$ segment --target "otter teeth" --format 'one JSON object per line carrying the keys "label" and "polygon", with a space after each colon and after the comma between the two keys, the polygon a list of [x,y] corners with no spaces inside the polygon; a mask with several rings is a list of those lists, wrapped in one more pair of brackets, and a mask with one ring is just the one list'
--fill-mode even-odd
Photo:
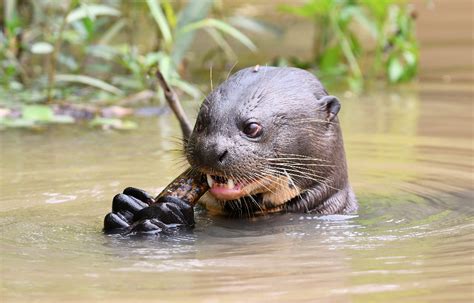
{"label": "otter teeth", "polygon": [[219,178],[219,180],[216,180],[217,177],[207,174],[206,175],[207,182],[210,188],[214,187],[213,186],[213,185],[222,187],[226,187],[228,189],[234,189],[235,187],[235,183],[233,179]]}
{"label": "otter teeth", "polygon": [[207,180],[209,187],[210,187],[212,188],[214,181],[212,177],[210,176],[212,175],[206,174]]}
{"label": "otter teeth", "polygon": [[234,189],[235,185],[234,181],[232,179],[228,179],[227,186],[228,189]]}

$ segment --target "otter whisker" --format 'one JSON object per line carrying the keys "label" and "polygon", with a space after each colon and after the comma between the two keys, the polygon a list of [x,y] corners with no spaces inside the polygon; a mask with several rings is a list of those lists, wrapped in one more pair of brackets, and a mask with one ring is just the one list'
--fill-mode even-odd
{"label": "otter whisker", "polygon": [[274,194],[275,193],[273,190],[263,183],[263,181],[268,181],[277,185],[277,186],[280,185],[277,181],[274,180],[273,175],[269,174],[265,174],[261,172],[257,172],[253,178],[249,179],[248,180],[249,184],[250,182],[254,182],[260,185],[270,192]]}
{"label": "otter whisker", "polygon": [[310,166],[313,167],[335,167],[335,165],[330,164],[326,164],[308,163],[288,162],[285,162],[283,161],[281,162],[272,162],[271,165],[274,166],[289,166],[297,168],[302,167],[302,168]]}
{"label": "otter whisker", "polygon": [[213,66],[211,63],[209,74],[210,79],[210,83],[211,91],[215,90],[213,88]]}
{"label": "otter whisker", "polygon": [[[240,176],[241,176],[245,183],[250,183],[256,181],[260,178],[264,177],[265,176],[257,171],[250,174],[249,173],[249,172],[244,173],[239,169],[238,168],[238,172]],[[271,189],[266,188],[269,190]]]}
{"label": "otter whisker", "polygon": [[229,79],[230,75],[235,67],[238,63],[238,61],[236,61],[232,66],[229,71],[226,78],[226,81]]}
{"label": "otter whisker", "polygon": [[320,158],[305,156],[306,155],[290,154],[282,153],[278,153],[279,156],[274,158],[269,157],[268,159],[283,159],[298,160],[302,160],[309,161],[307,160],[316,161],[329,162],[329,160]]}
{"label": "otter whisker", "polygon": [[339,123],[330,121],[326,120],[317,119],[309,117],[307,118],[299,118],[292,120],[292,123],[309,123],[313,122],[327,124],[337,124]]}
{"label": "otter whisker", "polygon": [[[305,179],[311,180],[324,185],[332,189],[337,190],[339,191],[340,189],[333,187],[328,184],[327,185],[328,178],[324,178],[320,179],[320,176],[318,176],[302,172],[298,171],[294,170],[296,171],[290,171],[290,173],[291,175]],[[279,171],[274,171],[277,172]]]}
{"label": "otter whisker", "polygon": [[274,172],[278,172],[281,174],[282,174],[282,170],[284,170],[297,173],[321,178],[325,178],[325,176],[318,174],[317,174],[312,170],[306,171],[302,171],[301,168],[295,169],[288,167],[280,168],[282,167],[273,167]]}

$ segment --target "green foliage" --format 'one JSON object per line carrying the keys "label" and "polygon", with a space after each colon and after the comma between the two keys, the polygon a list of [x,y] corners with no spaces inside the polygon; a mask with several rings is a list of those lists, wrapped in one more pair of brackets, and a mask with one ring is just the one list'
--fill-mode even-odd
{"label": "green foliage", "polygon": [[[416,74],[418,62],[418,48],[414,34],[414,23],[410,9],[403,1],[391,0],[310,0],[301,6],[282,5],[280,9],[285,12],[309,19],[314,23],[316,33],[314,41],[314,59],[309,63],[292,60],[292,63],[302,67],[315,66],[320,77],[328,79],[341,78],[345,79],[353,89],[361,89],[364,79],[381,76],[385,77],[389,82],[394,83],[411,80]],[[372,41],[368,41],[364,36],[369,36]]]}
{"label": "green foliage", "polygon": [[[182,79],[183,60],[188,52],[198,30],[213,31],[215,40],[218,47],[227,47],[226,35],[255,51],[255,46],[252,41],[235,27],[222,19],[209,18],[214,0],[195,0],[187,1],[180,7],[167,0],[123,1],[74,0],[61,2],[50,0],[40,0],[35,2],[8,0],[5,4],[5,29],[0,35],[0,44],[1,84],[5,90],[13,92],[26,89],[46,92],[42,101],[50,101],[64,97],[71,87],[89,86],[119,97],[147,89],[156,90],[154,79],[148,75],[159,69],[171,85],[194,98],[200,97],[200,91],[192,84]],[[125,33],[136,31],[136,26],[143,18],[150,26],[150,46],[138,45],[132,34]],[[14,102],[23,102],[23,100],[12,95]]]}
{"label": "green foliage", "polygon": [[[180,4],[167,0],[128,1],[71,0],[67,1],[46,0],[28,1],[5,0],[0,6],[5,8],[3,30],[0,35],[0,104],[18,108],[25,115],[14,118],[2,118],[2,126],[17,127],[28,127],[43,123],[63,123],[71,120],[52,114],[52,109],[47,107],[18,107],[17,104],[32,103],[77,102],[103,101],[106,105],[142,91],[159,91],[154,99],[164,100],[153,74],[159,69],[169,84],[177,90],[194,98],[201,98],[201,92],[196,86],[183,79],[185,72],[185,60],[197,32],[201,30],[209,34],[219,48],[223,49],[229,59],[235,59],[227,40],[228,36],[253,51],[257,49],[251,40],[223,17],[210,17],[215,0],[190,0]],[[136,124],[98,117],[90,124],[106,128],[133,129]],[[148,42],[134,38],[145,25],[147,29]]]}
{"label": "green foliage", "polygon": [[14,118],[4,118],[0,117],[0,127],[21,128],[30,128],[45,124],[67,124],[75,122],[72,117],[63,115],[56,115],[51,107],[44,105],[25,105],[22,109],[22,113],[21,117]]}

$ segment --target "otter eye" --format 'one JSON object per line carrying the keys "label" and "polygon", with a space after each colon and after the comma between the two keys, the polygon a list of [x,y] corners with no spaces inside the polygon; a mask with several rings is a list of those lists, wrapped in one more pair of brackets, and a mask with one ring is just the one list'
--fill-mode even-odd
{"label": "otter eye", "polygon": [[243,130],[243,133],[250,138],[254,138],[259,137],[262,133],[263,128],[259,123],[255,122],[251,122],[246,124]]}

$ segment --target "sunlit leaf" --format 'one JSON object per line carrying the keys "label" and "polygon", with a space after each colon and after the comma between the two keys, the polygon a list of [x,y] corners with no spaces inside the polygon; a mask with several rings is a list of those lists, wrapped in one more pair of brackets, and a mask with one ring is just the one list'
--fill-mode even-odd
{"label": "sunlit leaf", "polygon": [[35,42],[31,47],[31,52],[35,54],[48,54],[52,52],[53,52],[54,48],[53,45],[47,42]]}
{"label": "sunlit leaf", "polygon": [[416,55],[413,52],[409,51],[405,51],[403,54],[404,58],[406,61],[408,65],[415,65],[417,61]]}
{"label": "sunlit leaf", "polygon": [[200,98],[202,95],[201,91],[198,88],[191,84],[187,82],[177,79],[173,79],[170,83],[172,86],[176,87],[185,93],[196,99]]}
{"label": "sunlit leaf", "polygon": [[172,73],[174,70],[172,65],[172,61],[170,57],[168,56],[163,56],[159,58],[159,62],[158,67],[160,71],[165,79],[165,80],[170,81],[171,77],[172,77]]}
{"label": "sunlit leaf", "polygon": [[283,30],[273,25],[257,19],[238,15],[240,16],[235,16],[228,18],[228,22],[234,26],[256,33],[261,34],[266,34],[270,33],[274,35],[281,35]]}
{"label": "sunlit leaf", "polygon": [[111,93],[114,94],[118,95],[122,95],[123,94],[122,90],[118,89],[118,88],[99,79],[84,75],[62,74],[58,74],[55,78],[57,82],[72,82],[79,83],[95,87]]}
{"label": "sunlit leaf", "polygon": [[27,105],[29,106],[24,106],[22,109],[22,118],[26,120],[45,122],[49,122],[53,119],[54,115],[54,114],[53,110],[49,107],[44,105]]}
{"label": "sunlit leaf", "polygon": [[224,38],[221,33],[214,28],[205,28],[205,30],[216,43],[224,52],[228,58],[234,59],[237,57],[231,46],[230,46]]}
{"label": "sunlit leaf", "polygon": [[172,37],[170,28],[167,20],[160,5],[160,1],[158,0],[147,0],[147,4],[153,17],[159,28],[162,34],[164,41],[166,45],[170,46],[172,42]]}
{"label": "sunlit leaf", "polygon": [[350,17],[357,21],[361,26],[365,28],[368,33],[375,39],[379,36],[378,31],[375,21],[370,18],[361,7],[357,7],[353,5],[343,8],[342,12],[346,14]]}
{"label": "sunlit leaf", "polygon": [[162,4],[163,6],[163,10],[164,12],[169,25],[172,30],[176,27],[177,19],[176,21],[176,16],[174,12],[173,6],[171,4],[168,0],[163,0]]}
{"label": "sunlit leaf", "polygon": [[166,56],[167,55],[161,52],[154,52],[146,54],[145,59],[145,66],[149,67],[156,66],[164,56]]}
{"label": "sunlit leaf", "polygon": [[98,16],[102,15],[115,16],[120,16],[121,12],[114,8],[109,6],[97,4],[86,4],[88,5],[83,4],[79,8],[75,9],[69,13],[66,19],[67,23],[71,23],[87,17],[94,19]]}
{"label": "sunlit leaf", "polygon": [[301,6],[281,5],[278,7],[280,11],[290,13],[299,16],[306,17],[310,17],[328,15],[333,8],[337,1],[331,0],[309,0],[305,4]]}
{"label": "sunlit leaf", "polygon": [[401,78],[403,74],[403,67],[399,59],[395,58],[391,58],[388,62],[388,74],[390,82],[394,83],[398,82]]}
{"label": "sunlit leaf", "polygon": [[231,36],[251,50],[256,52],[257,48],[253,42],[244,34],[240,31],[234,27],[220,20],[211,18],[206,19],[190,24],[184,28],[183,27],[183,32],[191,31],[207,27],[212,27],[217,29]]}

